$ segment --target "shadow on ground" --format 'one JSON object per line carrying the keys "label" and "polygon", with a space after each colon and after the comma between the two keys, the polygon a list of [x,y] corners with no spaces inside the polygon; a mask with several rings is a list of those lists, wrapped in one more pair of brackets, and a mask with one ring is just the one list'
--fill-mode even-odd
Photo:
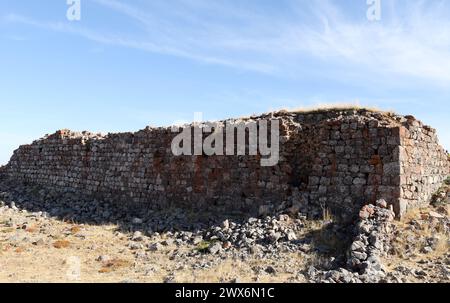
{"label": "shadow on ground", "polygon": [[[225,220],[239,224],[245,224],[252,216],[239,212],[234,213],[213,211],[195,211],[173,207],[165,210],[156,210],[140,205],[119,205],[93,199],[81,199],[75,193],[63,193],[37,186],[10,180],[5,178],[0,178],[0,201],[4,201],[5,205],[14,206],[32,212],[41,212],[59,220],[76,224],[101,225],[117,225],[118,231],[128,233],[139,231],[147,235],[151,235],[155,233],[176,232],[187,232],[200,233],[206,230],[210,230],[222,225]],[[345,262],[345,254],[351,242],[353,229],[353,225],[329,221],[320,220],[303,222],[300,227],[304,229],[303,237],[290,241],[301,250],[307,245],[307,253],[314,253],[317,257],[315,266],[332,267]]]}

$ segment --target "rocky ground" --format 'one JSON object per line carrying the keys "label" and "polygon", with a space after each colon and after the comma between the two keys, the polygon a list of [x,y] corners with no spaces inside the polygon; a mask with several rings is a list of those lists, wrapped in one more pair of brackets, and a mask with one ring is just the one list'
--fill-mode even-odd
{"label": "rocky ground", "polygon": [[164,212],[148,211],[144,214],[121,210],[111,205],[94,201],[81,201],[71,194],[61,194],[0,179],[0,282],[297,282],[450,282],[449,236],[449,187],[445,186],[434,198],[432,206],[412,212],[400,222],[394,220],[394,216],[383,200],[361,209],[359,221],[352,225],[341,225],[325,212],[323,220],[310,220],[295,208],[283,209],[272,215],[258,218],[216,217],[212,214],[191,214],[179,209],[171,209]]}

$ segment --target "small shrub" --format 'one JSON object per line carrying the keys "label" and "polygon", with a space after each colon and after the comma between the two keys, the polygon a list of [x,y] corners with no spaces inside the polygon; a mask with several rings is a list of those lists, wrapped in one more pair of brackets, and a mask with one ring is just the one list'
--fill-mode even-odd
{"label": "small shrub", "polygon": [[328,207],[323,203],[320,204],[320,205],[322,212],[322,220],[325,225],[331,223],[335,221],[335,218],[330,208]]}
{"label": "small shrub", "polygon": [[322,217],[323,217],[322,219],[323,221],[328,223],[330,222],[334,222],[334,215],[333,217],[332,213],[329,208],[325,208],[327,209],[323,209]]}
{"label": "small shrub", "polygon": [[215,242],[213,241],[202,241],[196,246],[195,250],[196,250],[201,253],[205,253],[207,252],[209,247]]}
{"label": "small shrub", "polygon": [[450,176],[448,176],[446,180],[443,182],[447,185],[450,186]]}

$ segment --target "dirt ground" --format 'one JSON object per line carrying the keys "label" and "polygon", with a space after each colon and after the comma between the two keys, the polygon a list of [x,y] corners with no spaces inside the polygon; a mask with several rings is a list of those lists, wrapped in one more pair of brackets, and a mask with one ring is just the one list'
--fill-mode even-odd
{"label": "dirt ground", "polygon": [[[231,259],[221,260],[214,256],[206,255],[199,258],[183,257],[183,252],[188,252],[196,247],[178,247],[173,243],[151,252],[148,247],[153,240],[130,245],[130,235],[119,233],[114,225],[101,226],[79,225],[36,216],[30,213],[2,208],[0,212],[0,282],[231,282],[281,282],[290,281],[303,282],[302,277],[297,274],[305,264],[303,254],[280,253],[281,258],[277,260],[245,259],[247,260]],[[274,269],[274,273],[263,270],[269,267]],[[158,236],[157,241],[164,240]]]}
{"label": "dirt ground", "polygon": [[[41,216],[37,214],[5,206],[0,208],[0,282],[196,282],[308,282],[302,273],[314,262],[315,254],[293,253],[279,253],[276,258],[224,258],[207,254],[186,257],[190,250],[196,249],[196,246],[178,246],[170,241],[164,246],[159,246],[156,250],[148,248],[154,243],[164,242],[164,236],[156,235],[137,242],[131,240],[132,235],[119,232],[116,225],[80,225]],[[424,250],[427,239],[437,234],[430,227],[430,214],[437,215],[430,209],[422,209],[410,214],[404,221],[396,223],[398,235],[394,243],[395,253],[385,260],[388,271],[399,271],[411,282],[442,280],[449,282],[445,277],[449,277],[449,265],[448,234],[444,229],[437,235],[439,240],[432,252]],[[441,229],[446,227],[441,224]]]}

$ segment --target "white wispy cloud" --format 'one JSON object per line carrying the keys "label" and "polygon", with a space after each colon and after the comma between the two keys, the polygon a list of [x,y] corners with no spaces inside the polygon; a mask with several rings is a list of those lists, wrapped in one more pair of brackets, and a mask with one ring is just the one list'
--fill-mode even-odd
{"label": "white wispy cloud", "polygon": [[40,21],[20,15],[14,14],[9,14],[3,17],[3,21],[25,24],[43,29],[48,30],[76,35],[98,43],[135,49],[145,51],[175,56],[190,59],[209,64],[213,64],[266,73],[272,72],[272,67],[268,64],[256,62],[250,62],[235,60],[229,60],[225,58],[196,54],[195,52],[189,52],[179,48],[169,45],[160,44],[145,40],[137,40],[128,38],[120,35],[101,32],[80,26],[75,26],[71,24],[63,22],[48,22]]}
{"label": "white wispy cloud", "polygon": [[444,86],[450,84],[450,18],[450,5],[445,1],[432,0],[384,1],[382,22],[370,23],[365,18],[365,10],[361,10],[361,17],[350,16],[337,1],[322,0],[314,1],[288,1],[290,15],[276,15],[262,9],[257,10],[229,1],[184,0],[140,2],[139,6],[120,0],[93,0],[99,6],[119,13],[142,31],[139,37],[131,39],[125,34],[111,34],[66,23],[42,22],[11,14],[8,21],[19,22],[47,29],[75,34],[96,42],[181,57],[201,62],[278,75],[291,75],[301,72],[320,73],[310,62],[314,60],[327,67],[326,74],[340,78],[344,76],[361,80],[361,75],[379,76],[385,78],[405,77]]}
{"label": "white wispy cloud", "polygon": [[[347,17],[345,11],[337,6],[338,1],[321,0],[311,2],[305,7],[305,2],[291,1],[292,7],[299,12],[299,19],[291,18],[287,20],[281,18],[275,19],[272,16],[234,9],[223,2],[183,0],[184,10],[178,10],[176,16],[188,20],[189,28],[174,28],[174,26],[156,22],[154,16],[148,16],[140,10],[117,0],[95,0],[100,4],[116,10],[139,22],[144,26],[152,26],[156,30],[166,29],[164,36],[170,41],[177,41],[171,46],[178,49],[187,47],[200,53],[211,52],[219,55],[228,52],[228,59],[232,60],[237,53],[243,56],[254,56],[267,64],[272,64],[273,70],[297,69],[292,64],[296,57],[308,56],[332,63],[348,63],[350,69],[361,69],[381,74],[401,75],[438,82],[444,85],[450,83],[450,22],[448,15],[450,8],[445,1],[398,1],[384,1],[382,22],[372,23],[360,18],[353,21]],[[209,20],[207,24],[198,16],[212,11],[220,15],[226,15],[246,25],[251,24],[250,30],[246,30],[239,27]],[[315,16],[316,22],[309,24],[301,21],[301,12],[308,8]],[[201,12],[196,18],[192,8]],[[363,16],[366,11],[360,11]]]}

